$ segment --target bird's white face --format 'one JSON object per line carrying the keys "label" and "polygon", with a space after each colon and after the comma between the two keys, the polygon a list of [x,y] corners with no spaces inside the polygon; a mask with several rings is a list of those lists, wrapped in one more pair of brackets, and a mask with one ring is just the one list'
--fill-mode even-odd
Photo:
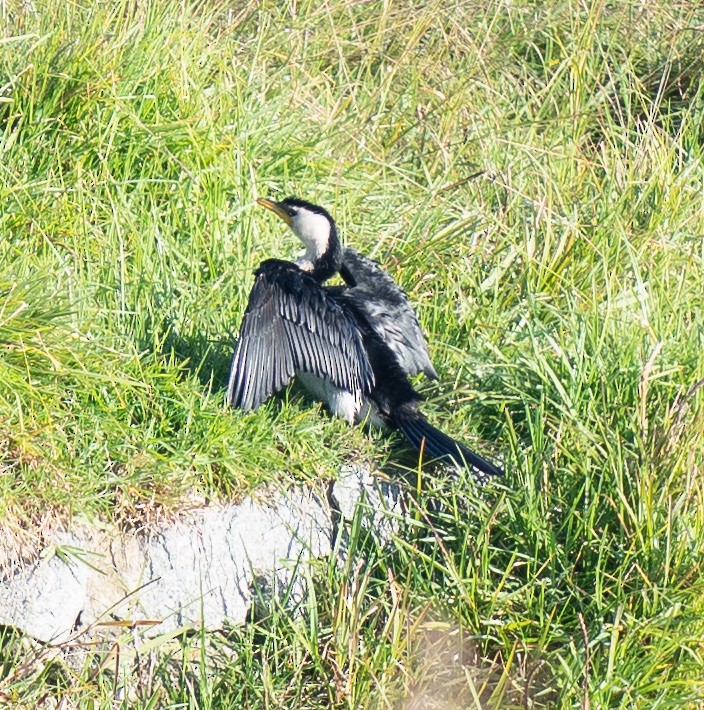
{"label": "bird's white face", "polygon": [[305,249],[304,255],[295,262],[300,268],[307,271],[314,271],[316,262],[327,252],[331,245],[332,229],[331,219],[320,213],[303,205],[297,204],[292,204],[292,199],[281,202],[275,202],[265,198],[258,198],[257,203],[273,212],[287,224],[304,245]]}
{"label": "bird's white face", "polygon": [[312,263],[322,256],[328,248],[330,239],[330,223],[324,215],[316,213],[301,207],[291,207],[292,214],[290,228],[303,243],[306,249],[304,259]]}

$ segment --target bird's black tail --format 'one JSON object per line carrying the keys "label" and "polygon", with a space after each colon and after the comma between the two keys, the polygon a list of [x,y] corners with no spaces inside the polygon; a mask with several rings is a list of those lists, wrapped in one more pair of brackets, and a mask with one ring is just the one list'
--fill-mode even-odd
{"label": "bird's black tail", "polygon": [[424,452],[426,459],[439,459],[452,464],[459,468],[469,468],[476,477],[482,482],[486,482],[490,476],[499,476],[503,474],[502,469],[493,464],[471,450],[463,444],[453,439],[430,424],[420,411],[407,409],[394,413],[393,420],[395,424],[413,446]]}

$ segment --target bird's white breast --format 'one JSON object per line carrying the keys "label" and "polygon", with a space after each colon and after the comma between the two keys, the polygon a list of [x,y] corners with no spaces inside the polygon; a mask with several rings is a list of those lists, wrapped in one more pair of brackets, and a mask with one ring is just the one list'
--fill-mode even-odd
{"label": "bird's white breast", "polygon": [[364,422],[380,428],[386,428],[386,424],[380,417],[376,404],[370,400],[356,398],[353,394],[334,385],[330,381],[315,376],[309,373],[297,372],[297,378],[307,391],[317,399],[327,404],[332,414],[345,420],[350,424]]}
{"label": "bird's white breast", "polygon": [[349,423],[353,424],[362,406],[362,402],[351,393],[337,387],[331,382],[308,373],[299,372],[296,377],[306,389],[317,399],[326,403],[334,415],[344,419]]}

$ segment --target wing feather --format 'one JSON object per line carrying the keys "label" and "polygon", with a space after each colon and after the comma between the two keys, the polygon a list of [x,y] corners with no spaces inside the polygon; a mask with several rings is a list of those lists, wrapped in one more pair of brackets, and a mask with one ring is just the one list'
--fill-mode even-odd
{"label": "wing feather", "polygon": [[379,336],[392,351],[406,374],[412,376],[422,372],[432,379],[437,379],[437,374],[430,360],[426,342],[416,315],[405,293],[396,283],[391,276],[374,261],[349,248],[343,251],[343,267],[341,272],[345,280],[351,280],[350,287],[341,292],[341,297],[367,316],[370,324]]}
{"label": "wing feather", "polygon": [[375,380],[362,340],[362,336],[353,316],[314,279],[289,261],[267,260],[258,268],[234,351],[226,400],[235,407],[247,410],[255,409],[289,382],[297,372],[306,372],[330,381],[337,387],[351,392],[358,398],[371,391]]}

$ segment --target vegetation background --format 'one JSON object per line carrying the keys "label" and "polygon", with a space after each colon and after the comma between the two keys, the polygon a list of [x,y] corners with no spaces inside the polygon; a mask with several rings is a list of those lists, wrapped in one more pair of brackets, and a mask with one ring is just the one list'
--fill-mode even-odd
{"label": "vegetation background", "polygon": [[[34,655],[8,631],[0,651],[0,699],[11,707],[245,708],[694,707],[704,702],[704,524],[702,380],[704,376],[704,191],[701,162],[704,133],[704,8],[682,0],[453,0],[185,2],[4,0],[0,5],[0,514],[5,532],[32,537],[50,519],[84,516],[143,526],[201,498],[234,500],[263,484],[330,478],[353,457],[387,476],[390,463],[414,464],[397,441],[334,422],[294,389],[250,416],[224,410],[223,393],[232,341],[259,260],[294,253],[294,238],[253,202],[257,196],[299,195],[331,209],[347,242],[378,259],[406,289],[417,308],[443,385],[422,384],[430,419],[489,456],[502,458],[508,471],[503,484],[480,490],[470,481],[423,475],[413,495],[412,526],[388,548],[379,548],[373,531],[354,525],[349,566],[321,562],[297,616],[277,606],[256,623],[218,635],[202,633],[133,659],[96,648],[82,669]],[[127,691],[117,677],[134,679]]]}

